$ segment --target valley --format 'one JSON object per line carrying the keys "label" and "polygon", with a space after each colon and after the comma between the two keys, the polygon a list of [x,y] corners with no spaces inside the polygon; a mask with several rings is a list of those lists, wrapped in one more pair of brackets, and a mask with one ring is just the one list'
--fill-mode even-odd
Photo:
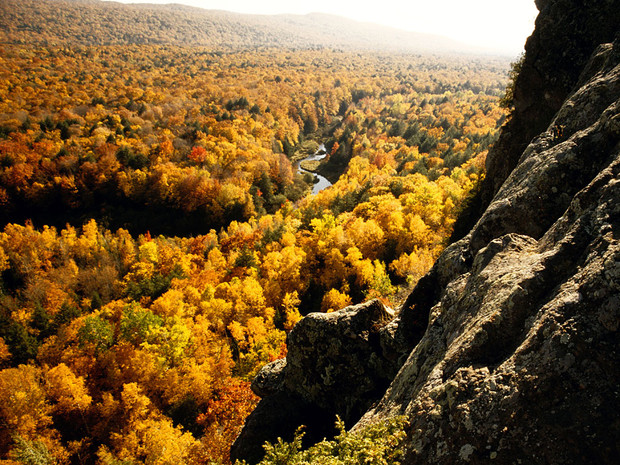
{"label": "valley", "polygon": [[[289,44],[280,23],[278,33],[254,20],[224,13],[197,14],[182,6],[126,6],[93,1],[3,2],[0,28],[0,364],[0,457],[19,462],[32,451],[40,463],[230,463],[229,448],[258,400],[249,385],[262,366],[287,355],[287,336],[304,315],[314,312],[330,313],[372,299],[397,308],[449,243],[454,221],[484,180],[486,156],[511,110],[500,106],[510,64],[508,58],[448,53],[453,43],[431,50],[423,39],[410,49],[361,45],[358,25],[345,41],[330,45],[303,39],[305,32]],[[223,31],[221,36],[199,33],[209,20]],[[320,36],[316,21],[333,22],[333,18],[311,18],[312,37]],[[302,31],[293,20],[285,20],[290,31]],[[297,168],[317,170],[320,181]]]}

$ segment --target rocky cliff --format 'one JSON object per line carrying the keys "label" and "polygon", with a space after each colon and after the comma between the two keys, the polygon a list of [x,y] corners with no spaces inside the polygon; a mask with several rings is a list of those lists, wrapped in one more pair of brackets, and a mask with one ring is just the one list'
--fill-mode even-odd
{"label": "rocky cliff", "polygon": [[618,0],[539,0],[536,30],[528,41],[522,71],[515,84],[515,111],[488,161],[488,180],[479,203],[483,211],[469,232],[446,249],[429,273],[421,279],[395,318],[377,300],[327,315],[310,314],[290,333],[288,358],[265,367],[253,385],[263,399],[233,447],[232,456],[256,461],[261,455],[260,443],[278,436],[290,437],[297,424],[307,424],[311,441],[327,435],[337,413],[354,429],[403,413],[410,419],[406,464],[501,463],[617,463],[620,451],[620,280],[620,20]]}

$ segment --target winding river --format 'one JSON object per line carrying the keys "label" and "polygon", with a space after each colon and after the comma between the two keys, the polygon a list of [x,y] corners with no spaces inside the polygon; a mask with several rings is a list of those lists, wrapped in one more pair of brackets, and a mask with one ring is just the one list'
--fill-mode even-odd
{"label": "winding river", "polygon": [[321,144],[315,153],[305,158],[296,164],[297,170],[300,174],[309,173],[314,177],[315,181],[312,190],[312,195],[316,194],[322,190],[332,185],[332,183],[322,176],[316,173],[305,170],[301,167],[301,162],[306,161],[318,161],[324,159],[326,156],[326,151],[325,146]]}

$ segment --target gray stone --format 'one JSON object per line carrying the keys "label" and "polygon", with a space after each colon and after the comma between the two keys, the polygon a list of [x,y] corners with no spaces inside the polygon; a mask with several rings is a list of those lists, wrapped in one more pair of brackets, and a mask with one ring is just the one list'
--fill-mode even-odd
{"label": "gray stone", "polygon": [[259,462],[264,454],[263,444],[267,441],[274,443],[279,438],[289,442],[293,440],[295,432],[300,426],[304,426],[304,437],[303,446],[308,446],[334,434],[334,418],[332,412],[328,412],[315,405],[307,402],[297,395],[287,392],[275,392],[262,399],[247,419],[243,429],[232,446],[230,454],[233,462],[238,459],[253,463]]}
{"label": "gray stone", "polygon": [[393,319],[393,313],[378,300],[373,300],[364,304],[349,307],[330,313],[311,313],[297,324],[290,333],[287,341],[288,349],[284,381],[287,390],[299,394],[303,398],[324,408],[337,413],[344,419],[359,418],[366,408],[382,394],[396,372],[394,364],[383,355],[380,337],[380,329]]}
{"label": "gray stone", "polygon": [[274,394],[282,390],[284,378],[284,370],[286,366],[286,359],[278,359],[264,366],[252,381],[251,386],[252,391],[257,395],[261,397],[265,397],[269,395]]}
{"label": "gray stone", "polygon": [[267,365],[261,370],[252,383],[253,391],[263,398],[250,416],[231,450],[232,459],[243,459],[252,463],[258,461],[262,455],[262,446],[265,441],[273,442],[279,437],[291,440],[296,427],[305,425],[307,445],[333,435],[337,414],[349,425],[353,425],[370,406],[380,398],[397,371],[398,366],[396,360],[388,354],[394,345],[392,332],[384,329],[394,317],[393,311],[386,307],[377,299],[361,304],[330,313],[311,313],[300,321],[289,334],[287,342],[288,350],[286,359],[277,360]]}

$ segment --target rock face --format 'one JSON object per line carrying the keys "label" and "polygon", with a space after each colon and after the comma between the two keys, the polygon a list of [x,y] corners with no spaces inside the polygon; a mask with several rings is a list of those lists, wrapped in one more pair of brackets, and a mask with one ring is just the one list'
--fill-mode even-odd
{"label": "rock face", "polygon": [[263,455],[262,445],[266,440],[273,441],[279,436],[291,440],[297,427],[304,424],[307,432],[305,440],[310,444],[333,434],[337,414],[351,427],[373,403],[379,400],[396,374],[398,367],[389,347],[390,339],[389,332],[381,331],[394,316],[393,312],[376,299],[363,304],[354,306],[330,313],[311,313],[299,322],[290,333],[287,341],[288,351],[286,359],[278,360],[264,367],[252,383],[252,390],[263,399],[246,422],[246,426],[233,446],[231,453],[233,459],[242,458],[256,463]]}
{"label": "rock face", "polygon": [[411,298],[399,316],[401,329],[408,335],[421,319],[419,312],[430,308],[427,328],[380,402],[365,414],[357,426],[405,413],[411,420],[407,464],[500,463],[616,463],[620,454],[620,340],[618,332],[620,325],[620,41],[598,47],[581,77],[576,91],[568,98],[547,129],[529,144],[516,166],[470,234],[447,249],[426,278],[437,300]]}
{"label": "rock face", "polygon": [[474,208],[477,213],[468,218],[463,218],[455,225],[455,234],[460,238],[466,234],[489,204],[518,162],[524,150],[533,138],[547,129],[550,122],[576,84],[590,56],[599,44],[612,42],[619,28],[620,16],[617,0],[535,0],[540,13],[536,21],[536,29],[528,40],[520,74],[516,79],[514,93],[514,109],[512,117],[503,129],[498,140],[487,156],[486,169],[487,173],[478,204]]}
{"label": "rock face", "polygon": [[390,314],[374,302],[327,315],[314,314],[301,321],[290,336],[288,357],[265,368],[255,382],[255,391],[264,397],[236,443],[237,457],[251,457],[244,452],[257,429],[274,441],[279,419],[256,420],[269,408],[290,409],[288,438],[299,423],[310,424],[309,429],[320,440],[336,412],[344,416],[355,428],[404,413],[409,419],[406,464],[617,463],[620,451],[620,207],[620,8],[617,1],[537,0],[540,12],[535,33],[529,40],[523,70],[516,83],[515,115],[505,128],[488,164],[490,180],[483,192],[484,211],[467,235],[447,248],[430,271],[414,289],[396,318],[385,325]]}

